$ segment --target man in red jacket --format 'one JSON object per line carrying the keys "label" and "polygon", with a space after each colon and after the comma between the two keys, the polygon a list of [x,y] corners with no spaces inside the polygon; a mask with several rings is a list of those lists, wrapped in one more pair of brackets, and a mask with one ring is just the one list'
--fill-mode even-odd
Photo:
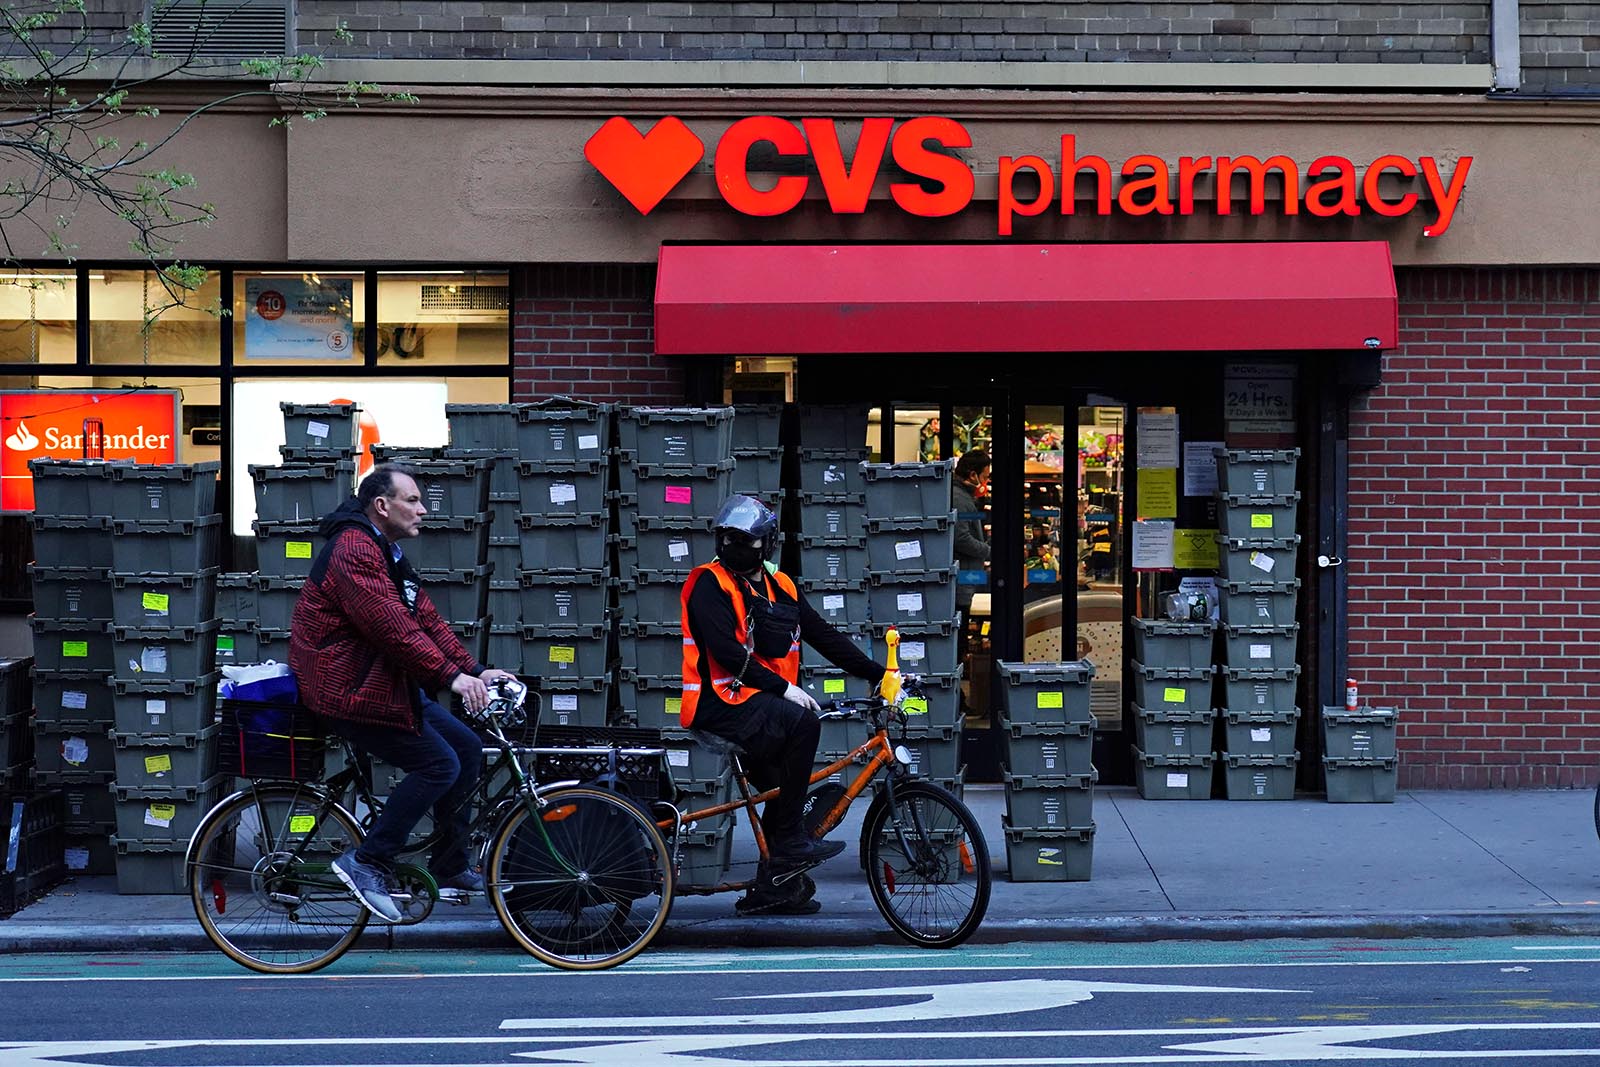
{"label": "man in red jacket", "polygon": [[440,616],[399,544],[419,534],[425,507],[413,476],[401,465],[385,464],[375,467],[361,483],[357,495],[324,518],[318,533],[327,540],[298,598],[291,623],[290,664],[304,702],[354,745],[407,772],[360,846],[335,859],[333,871],[373,913],[392,923],[402,917],[389,893],[385,869],[403,847],[416,824],[432,806],[436,824],[447,831],[429,861],[443,896],[483,890],[482,877],[470,869],[466,848],[468,820],[463,801],[477,784],[483,745],[471,729],[427,695],[448,687],[471,712],[488,705],[487,683],[510,674],[479,665]]}

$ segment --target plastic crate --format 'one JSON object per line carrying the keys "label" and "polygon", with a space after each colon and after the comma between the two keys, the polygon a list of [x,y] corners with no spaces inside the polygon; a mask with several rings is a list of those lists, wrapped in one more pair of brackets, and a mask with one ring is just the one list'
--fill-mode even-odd
{"label": "plastic crate", "polygon": [[1006,841],[1009,880],[1013,882],[1058,882],[1091,880],[1095,826],[1064,828],[1059,830],[1015,827],[1003,818],[1002,831]]}
{"label": "plastic crate", "polygon": [[490,622],[487,616],[474,621],[448,621],[447,625],[472,658],[481,665],[487,663]]}
{"label": "plastic crate", "polygon": [[147,789],[183,789],[198,786],[217,772],[217,742],[220,727],[213,725],[197,734],[177,734],[155,735],[144,733],[127,734],[113,731],[117,786],[124,788]]}
{"label": "plastic crate", "polygon": [[885,464],[863,464],[862,470],[868,518],[898,519],[945,516],[951,512],[951,484],[952,460]]}
{"label": "plastic crate", "polygon": [[954,583],[955,568],[942,571],[928,571],[918,575],[887,574],[876,572],[868,572],[869,606],[873,622],[937,623],[952,620],[956,613],[956,587]]}
{"label": "plastic crate", "polygon": [[1389,760],[1396,756],[1396,731],[1398,712],[1393,708],[1365,708],[1352,713],[1341,707],[1324,706],[1322,710],[1323,751],[1326,757],[1341,760]]}
{"label": "plastic crate", "polygon": [[1280,669],[1295,666],[1299,628],[1298,624],[1279,626],[1239,626],[1223,624],[1225,658],[1228,664],[1236,667]]}
{"label": "plastic crate", "polygon": [[[489,498],[488,509],[491,515],[491,551],[497,542],[508,539],[514,541],[519,529],[518,520],[522,512],[520,492],[505,493],[492,491]],[[518,543],[519,556],[518,563],[520,562],[520,546]],[[515,563],[510,569],[516,569]]]}
{"label": "plastic crate", "polygon": [[418,570],[418,576],[424,589],[440,614],[447,622],[456,623],[474,622],[486,615],[490,585],[490,570],[486,563],[467,568],[435,570]]}
{"label": "plastic crate", "polygon": [[682,675],[684,641],[678,621],[655,623],[640,621],[629,617],[622,620],[618,626],[620,666],[636,675],[645,677]]}
{"label": "plastic crate", "polygon": [[1215,454],[1222,491],[1229,494],[1249,494],[1266,495],[1287,494],[1295,491],[1297,462],[1301,454],[1301,449],[1281,450],[1244,450],[1217,448]]}
{"label": "plastic crate", "polygon": [[116,852],[112,837],[108,832],[98,832],[88,835],[66,835],[63,857],[67,873],[76,876],[110,876],[115,874]]}
{"label": "plastic crate", "polygon": [[65,832],[63,816],[63,798],[59,792],[45,791],[33,795],[0,797],[0,840],[6,843],[4,862],[0,864],[0,919],[9,916],[41,896],[65,877]]}
{"label": "plastic crate", "polygon": [[284,401],[279,404],[284,420],[284,447],[293,448],[329,449],[353,448],[359,444],[359,417],[361,409],[355,403],[307,405]]}
{"label": "plastic crate", "polygon": [[521,625],[516,623],[491,624],[486,649],[486,665],[515,673],[521,662]]}
{"label": "plastic crate", "polygon": [[1008,772],[1003,773],[1007,821],[1013,828],[1062,829],[1092,825],[1093,787],[1097,776],[1092,769],[1088,773],[1053,777],[1035,777],[1015,776]]}
{"label": "plastic crate", "polygon": [[536,626],[586,626],[603,625],[607,619],[608,598],[612,581],[606,571],[540,571],[522,571],[519,576],[518,595],[520,618],[524,624]]}
{"label": "plastic crate", "polygon": [[1221,563],[1220,576],[1226,582],[1251,582],[1258,581],[1283,582],[1294,578],[1298,567],[1298,556],[1301,539],[1298,535],[1280,538],[1231,538],[1218,534],[1217,540],[1221,549]]}
{"label": "plastic crate", "polygon": [[798,450],[799,492],[826,495],[846,494],[861,495],[866,492],[866,484],[862,471],[862,465],[869,455],[864,442],[849,448],[819,448],[803,447]]}
{"label": "plastic crate", "polygon": [[113,725],[117,732],[128,734],[141,733],[158,735],[173,734],[198,734],[213,725],[216,719],[216,689],[221,676],[219,671],[198,679],[153,683],[134,683],[118,680],[111,683],[113,695]]}
{"label": "plastic crate", "polygon": [[522,460],[547,463],[562,462],[583,462],[604,458],[611,447],[610,418],[613,406],[560,397],[515,405],[517,422],[516,447]]}
{"label": "plastic crate", "polygon": [[824,449],[855,449],[867,447],[869,406],[862,404],[845,404],[841,405],[804,405],[799,408],[798,419],[801,445],[807,448]]}
{"label": "plastic crate", "polygon": [[148,790],[115,787],[115,830],[119,840],[141,839],[148,844],[164,842],[181,850],[186,849],[201,820],[221,799],[225,791],[231,788],[232,779],[224,775],[216,775],[196,787],[185,789]]}
{"label": "plastic crate", "polygon": [[114,624],[160,627],[191,627],[218,618],[215,609],[217,568],[212,568],[195,574],[111,573],[110,580]]}
{"label": "plastic crate", "polygon": [[0,793],[11,787],[14,779],[23,778],[22,772],[33,762],[35,745],[34,720],[25,710],[0,717]]}
{"label": "plastic crate", "polygon": [[296,578],[260,577],[259,582],[258,603],[256,617],[257,625],[262,628],[286,630],[290,628],[294,609],[307,578]]}
{"label": "plastic crate", "polygon": [[[614,773],[616,787],[636,798],[649,802],[672,797],[671,780],[667,772],[660,733],[655,731],[613,726],[586,727],[558,726],[542,723],[534,730],[524,730],[523,741],[538,748],[533,757],[534,776],[541,785],[570,780],[589,782],[602,780]],[[656,750],[657,754],[639,755],[617,752],[615,762],[608,748]]]}
{"label": "plastic crate", "polygon": [[216,636],[220,628],[220,620],[183,627],[155,628],[112,626],[113,677],[134,682],[171,679],[199,679],[215,670]]}
{"label": "plastic crate", "polygon": [[924,695],[916,697],[907,696],[902,706],[909,730],[919,731],[960,725],[961,717],[960,703],[961,699],[960,685],[961,677],[959,671],[942,674],[920,674],[917,679]]}
{"label": "plastic crate", "polygon": [[1145,709],[1134,703],[1133,710],[1136,733],[1136,747],[1150,755],[1169,756],[1209,755],[1212,751],[1213,722],[1216,716],[1212,710],[1182,710],[1170,711]]}
{"label": "plastic crate", "polygon": [[[900,741],[910,755],[909,772],[919,778],[945,779],[956,776],[961,770],[961,734],[955,727],[934,727],[930,726],[907,733]],[[856,741],[864,740],[864,733],[857,736]]]}
{"label": "plastic crate", "polygon": [[478,449],[516,450],[518,442],[518,407],[508,404],[456,404],[446,403],[445,412],[452,447]]}
{"label": "plastic crate", "polygon": [[633,713],[637,726],[647,729],[673,729],[681,727],[682,679],[677,675],[645,676],[625,667],[619,672],[618,685],[621,710]]}
{"label": "plastic crate", "polygon": [[250,626],[229,631],[218,630],[216,642],[218,665],[239,665],[263,663],[269,661],[287,663],[290,638],[289,630],[271,630]]}
{"label": "plastic crate", "polygon": [[523,460],[518,467],[520,514],[569,517],[605,511],[609,485],[609,465],[602,458],[571,464],[548,464]]}
{"label": "plastic crate", "polygon": [[797,586],[815,611],[835,628],[855,628],[867,625],[870,618],[870,597],[866,582],[832,583],[802,577],[796,580]]}
{"label": "plastic crate", "polygon": [[611,679],[609,673],[595,677],[581,677],[541,678],[540,683],[542,706],[540,722],[556,726],[598,727],[606,725]]}
{"label": "plastic crate", "polygon": [[319,781],[324,774],[327,730],[321,719],[303,705],[251,701],[227,698],[217,701],[219,720],[216,736],[216,772],[244,778]]}
{"label": "plastic crate", "polygon": [[113,617],[110,571],[104,568],[78,567],[44,567],[29,563],[27,570],[30,576],[35,615],[42,619],[54,620],[111,621]]}
{"label": "plastic crate", "polygon": [[1209,710],[1212,706],[1212,680],[1217,670],[1210,666],[1183,668],[1171,668],[1148,666],[1136,660],[1130,662],[1129,680],[1133,687],[1133,698],[1135,703],[1147,709],[1167,711],[1182,710],[1190,711]]}
{"label": "plastic crate", "polygon": [[798,683],[820,703],[825,704],[830,701],[864,699],[871,697],[876,687],[873,683],[849,674],[843,670],[830,666],[801,666]]}
{"label": "plastic crate", "polygon": [[736,449],[734,455],[736,463],[732,487],[734,492],[770,501],[783,492],[784,451],[780,448],[766,449]]}
{"label": "plastic crate", "polygon": [[961,668],[957,655],[961,619],[958,615],[952,619],[939,622],[917,623],[873,623],[868,627],[874,648],[884,646],[887,632],[893,626],[899,637],[897,656],[901,670],[920,676],[956,674]]}
{"label": "plastic crate", "polygon": [[[109,673],[47,671],[36,674],[33,684],[33,702],[38,722],[55,725],[94,723],[110,726],[114,717],[113,691]],[[0,766],[15,761],[0,759]],[[26,716],[26,708],[20,714]]]}
{"label": "plastic crate", "polygon": [[1391,803],[1395,800],[1397,783],[1397,758],[1392,757],[1377,759],[1340,759],[1327,756],[1323,759],[1328,803]]}
{"label": "plastic crate", "polygon": [[99,621],[51,620],[30,617],[30,626],[33,632],[33,652],[36,672],[110,673],[114,665],[114,647],[109,627]]}
{"label": "plastic crate", "polygon": [[32,535],[35,565],[41,567],[82,567],[111,569],[113,563],[111,526],[112,520],[107,516],[67,517],[36,513],[29,517]]}
{"label": "plastic crate", "polygon": [[198,520],[214,514],[219,462],[203,462],[192,464],[148,464],[118,463],[109,465],[110,485],[101,487],[107,494],[98,511],[108,510],[114,520],[174,522]]}
{"label": "plastic crate", "polygon": [[1225,707],[1232,711],[1267,711],[1297,707],[1296,694],[1301,667],[1297,666],[1279,669],[1244,669],[1227,666],[1220,669],[1225,688]]}
{"label": "plastic crate", "polygon": [[734,461],[730,458],[721,464],[691,467],[675,467],[636,465],[619,469],[619,482],[623,490],[615,495],[619,508],[631,510],[641,517],[691,519],[715,518],[723,502],[731,495]]}
{"label": "plastic crate", "polygon": [[350,498],[355,490],[355,462],[342,461],[333,463],[280,466],[249,465],[247,469],[254,483],[257,517],[268,521],[301,522],[318,521]]}
{"label": "plastic crate", "polygon": [[715,824],[708,829],[705,823],[697,824],[694,830],[677,830],[676,854],[677,862],[674,879],[674,886],[697,887],[709,887],[719,885],[730,868],[732,852],[734,823],[731,812],[715,820]]}
{"label": "plastic crate", "polygon": [[1147,665],[1170,668],[1206,667],[1211,665],[1216,623],[1210,620],[1199,622],[1176,622],[1138,618],[1129,620],[1134,632],[1134,658]]}
{"label": "plastic crate", "polygon": [[1292,755],[1297,751],[1295,743],[1299,717],[1298,708],[1254,713],[1224,710],[1221,714],[1225,736],[1225,751],[1238,756],[1282,757]]}
{"label": "plastic crate", "polygon": [[262,577],[303,578],[309,576],[315,558],[323,546],[323,538],[317,533],[320,523],[284,523],[256,520],[251,524],[257,539],[257,558],[258,572]]}
{"label": "plastic crate", "polygon": [[1234,625],[1288,625],[1297,622],[1297,595],[1301,584],[1299,579],[1285,582],[1221,581],[1219,611],[1222,623]]}
{"label": "plastic crate", "polygon": [[491,530],[490,514],[486,511],[470,516],[423,517],[420,535],[406,542],[403,551],[418,571],[454,571],[471,570],[486,564]]}
{"label": "plastic crate", "polygon": [[115,769],[115,749],[106,726],[100,724],[79,726],[36,723],[34,729],[34,764],[36,776],[42,781],[56,782],[69,779],[92,779],[109,778]]}
{"label": "plastic crate", "polygon": [[587,679],[600,677],[605,673],[607,664],[607,648],[606,631],[603,625],[564,627],[533,626],[524,624],[522,628],[522,667],[521,674],[539,679],[542,684],[551,684],[569,679]]}
{"label": "plastic crate", "polygon": [[798,539],[800,547],[800,573],[808,579],[832,583],[858,583],[864,581],[867,570],[866,538],[820,538],[802,535]]}
{"label": "plastic crate", "polygon": [[167,840],[145,841],[113,837],[116,854],[116,873],[118,893],[124,895],[180,895],[187,892],[186,873],[186,844],[174,844]]}
{"label": "plastic crate", "polygon": [[763,405],[736,405],[731,437],[731,446],[734,452],[761,450],[765,451],[780,450],[783,407],[780,403]]}
{"label": "plastic crate", "polygon": [[882,521],[869,518],[867,522],[866,552],[868,569],[874,572],[912,574],[946,570],[954,567],[954,525],[948,520],[949,516],[923,523],[916,529],[902,523],[892,527]]}
{"label": "plastic crate", "polygon": [[805,535],[824,538],[851,538],[864,537],[866,533],[866,514],[863,494],[847,496],[816,494],[801,492],[798,496],[800,511],[800,529]]}
{"label": "plastic crate", "polygon": [[1295,493],[1267,496],[1221,494],[1219,500],[1222,505],[1220,518],[1223,536],[1232,539],[1247,539],[1258,538],[1281,539],[1297,535],[1297,515],[1301,494]]}
{"label": "plastic crate", "polygon": [[718,464],[732,456],[735,409],[731,407],[686,408],[635,407],[621,409],[618,420],[618,447],[626,462],[638,464],[699,465]]}
{"label": "plastic crate", "polygon": [[257,593],[259,589],[256,572],[225,572],[218,574],[216,581],[215,611],[217,616],[225,621],[234,620],[253,621],[256,617],[258,605]]}
{"label": "plastic crate", "polygon": [[1047,724],[1007,724],[1005,728],[1005,766],[1012,774],[1024,777],[1049,777],[1089,773],[1092,768],[1092,746],[1094,727],[1092,722]]}
{"label": "plastic crate", "polygon": [[[865,626],[852,628],[835,627],[842,636],[846,638],[870,658],[872,654],[873,640],[870,632]],[[800,655],[800,663],[802,667],[814,667],[831,668],[835,666],[832,662],[826,659],[821,652],[809,643],[802,643]]]}
{"label": "plastic crate", "polygon": [[222,515],[214,515],[192,520],[168,522],[152,522],[112,520],[112,570],[118,573],[192,574],[215,568],[218,564],[222,529]]}
{"label": "plastic crate", "polygon": [[487,614],[496,625],[507,625],[520,622],[522,618],[521,600],[522,596],[522,588],[516,576],[516,571],[509,580],[492,579],[488,581]]}
{"label": "plastic crate", "polygon": [[27,467],[33,482],[35,514],[43,516],[86,516],[104,513],[105,497],[105,483],[109,482],[111,461],[81,459],[73,460],[42,457],[27,461]]}
{"label": "plastic crate", "polygon": [[1135,746],[1133,753],[1136,786],[1140,797],[1150,800],[1207,800],[1211,798],[1214,770],[1214,755],[1209,752],[1186,755],[1167,755],[1147,754]]}
{"label": "plastic crate", "polygon": [[712,525],[714,518],[675,520],[641,518],[630,513],[619,517],[618,547],[624,570],[635,568],[650,570],[687,570],[716,558],[716,544]]}
{"label": "plastic crate", "polygon": [[1090,684],[1096,672],[1093,664],[1086,660],[1056,662],[1018,662],[1000,661],[996,664],[1003,686],[1002,705],[1008,723],[1026,724],[1083,722],[1090,723],[1094,721],[1090,706]]}
{"label": "plastic crate", "polygon": [[1293,800],[1294,786],[1298,753],[1281,756],[1255,756],[1224,752],[1218,754],[1224,772],[1226,797],[1230,800]]}
{"label": "plastic crate", "polygon": [[569,518],[523,515],[519,516],[521,564],[524,568],[558,570],[598,570],[603,568],[607,559],[606,515],[602,513]]}
{"label": "plastic crate", "polygon": [[80,834],[112,833],[116,825],[116,802],[112,787],[101,781],[64,784],[59,789],[63,799],[63,822],[67,833]]}
{"label": "plastic crate", "polygon": [[620,580],[618,584],[620,609],[623,619],[653,625],[679,627],[682,616],[681,592],[688,576],[687,572],[671,571],[655,572],[636,570],[631,577]]}
{"label": "plastic crate", "polygon": [[703,782],[718,779],[727,769],[729,764],[725,755],[700,745],[687,730],[664,728],[661,732],[661,741],[666,750],[666,762],[674,781]]}
{"label": "plastic crate", "polygon": [[491,538],[486,562],[492,566],[491,577],[498,580],[516,583],[519,572],[523,569],[522,558],[522,548],[520,536],[519,516],[513,516],[512,527],[513,532],[507,536],[496,535],[492,531],[499,526],[498,514],[491,526]]}
{"label": "plastic crate", "polygon": [[18,713],[26,714],[33,702],[33,662],[31,657],[0,658],[0,717]]}

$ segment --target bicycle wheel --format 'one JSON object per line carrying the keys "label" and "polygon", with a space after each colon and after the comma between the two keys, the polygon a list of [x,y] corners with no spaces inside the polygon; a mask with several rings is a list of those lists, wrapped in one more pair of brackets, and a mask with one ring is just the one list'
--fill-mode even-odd
{"label": "bicycle wheel", "polygon": [[621,964],[640,953],[665,923],[672,893],[671,857],[664,840],[648,816],[628,800],[604,790],[576,786],[546,794],[537,810],[520,804],[502,822],[493,839],[485,872],[488,894],[501,923],[519,946],[548,965],[571,970],[600,970]]}
{"label": "bicycle wheel", "polygon": [[197,830],[188,872],[196,915],[210,940],[233,960],[257,972],[289,974],[313,972],[336,960],[357,940],[367,923],[368,913],[331,871],[331,861],[363,838],[354,818],[319,790],[284,784],[267,786],[232,797],[208,815]]}
{"label": "bicycle wheel", "polygon": [[973,816],[961,801],[944,789],[922,781],[894,785],[894,804],[889,804],[887,791],[878,795],[867,813],[863,829],[869,886],[876,905],[894,930],[910,942],[927,947],[946,948],[961,944],[977,929],[986,912],[991,890],[991,871],[987,846]]}

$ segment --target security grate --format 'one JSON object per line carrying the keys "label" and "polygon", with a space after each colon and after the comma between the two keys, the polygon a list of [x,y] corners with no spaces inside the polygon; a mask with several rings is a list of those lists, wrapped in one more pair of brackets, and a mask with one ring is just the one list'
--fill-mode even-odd
{"label": "security grate", "polygon": [[510,307],[509,285],[457,285],[423,284],[421,288],[421,309],[427,311],[508,311]]}
{"label": "security grate", "polygon": [[153,51],[158,55],[173,57],[219,58],[284,55],[290,53],[290,0],[155,0],[150,6],[150,22],[153,39]]}

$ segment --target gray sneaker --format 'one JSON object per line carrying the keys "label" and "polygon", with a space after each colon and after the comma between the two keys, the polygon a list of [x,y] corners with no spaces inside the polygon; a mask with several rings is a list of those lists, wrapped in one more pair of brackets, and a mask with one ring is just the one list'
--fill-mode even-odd
{"label": "gray sneaker", "polygon": [[473,894],[482,894],[485,890],[485,882],[483,876],[470,868],[467,868],[452,877],[436,879],[441,898],[448,900],[462,900]]}
{"label": "gray sneaker", "polygon": [[356,897],[373,914],[391,923],[400,921],[403,916],[390,895],[385,874],[379,867],[359,861],[353,849],[335,859],[331,865],[334,874]]}

